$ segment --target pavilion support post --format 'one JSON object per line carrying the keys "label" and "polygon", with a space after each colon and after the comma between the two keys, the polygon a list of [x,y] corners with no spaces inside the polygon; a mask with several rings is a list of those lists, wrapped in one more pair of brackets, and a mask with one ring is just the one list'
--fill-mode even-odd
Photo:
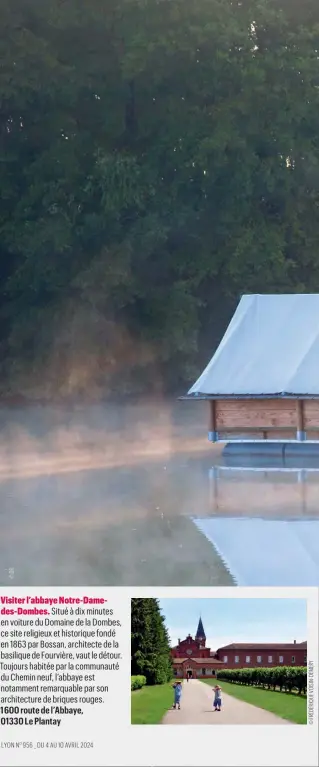
{"label": "pavilion support post", "polygon": [[297,426],[296,437],[297,441],[306,441],[306,434],[304,422],[304,404],[303,400],[296,400],[297,418]]}
{"label": "pavilion support post", "polygon": [[208,437],[209,441],[214,443],[218,441],[218,433],[216,429],[216,401],[214,400],[210,400],[209,403],[209,426]]}

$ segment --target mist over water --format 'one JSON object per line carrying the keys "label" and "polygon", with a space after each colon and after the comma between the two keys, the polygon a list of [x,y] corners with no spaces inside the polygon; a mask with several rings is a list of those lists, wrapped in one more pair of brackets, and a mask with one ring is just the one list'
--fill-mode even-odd
{"label": "mist over water", "polygon": [[231,579],[216,553],[189,519],[203,492],[208,492],[207,481],[204,489],[202,479],[203,464],[207,475],[210,464],[211,449],[206,440],[206,414],[201,406],[193,412],[180,403],[171,405],[160,401],[137,405],[100,405],[70,408],[35,407],[1,412],[0,519],[0,579],[2,584],[9,584],[10,568],[14,569],[14,584],[137,585],[200,583],[231,583]]}
{"label": "mist over water", "polygon": [[[159,400],[139,404],[8,408],[0,411],[0,585],[132,585],[136,586],[203,585],[287,585],[298,585],[302,567],[309,586],[319,577],[319,563],[316,551],[319,514],[319,473],[270,471],[269,467],[257,472],[226,466],[219,448],[207,442],[207,404]],[[279,523],[292,530],[287,538],[285,568],[280,568]],[[268,556],[262,557],[259,548]]]}

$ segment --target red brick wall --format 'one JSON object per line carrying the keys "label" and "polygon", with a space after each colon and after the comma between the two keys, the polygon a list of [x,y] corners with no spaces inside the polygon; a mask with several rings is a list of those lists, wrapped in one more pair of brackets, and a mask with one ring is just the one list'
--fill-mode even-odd
{"label": "red brick wall", "polygon": [[195,657],[206,658],[210,658],[210,649],[205,647],[200,650],[200,643],[192,638],[187,639],[180,642],[178,646],[172,649],[172,657],[187,657],[188,655],[187,651],[192,650],[190,657],[194,656]]}
{"label": "red brick wall", "polygon": [[[298,648],[290,650],[277,650],[271,649],[267,650],[253,650],[249,649],[245,650],[224,649],[222,648],[218,650],[218,656],[219,660],[224,661],[225,656],[227,656],[225,663],[224,668],[239,668],[250,667],[255,668],[259,666],[264,667],[277,666],[282,665],[289,666],[293,665],[297,666],[301,666],[305,665],[306,655],[306,650]],[[246,656],[250,656],[250,662],[246,662]],[[258,662],[257,657],[261,655],[261,662]],[[281,655],[283,659],[282,663],[278,660]],[[235,662],[236,655],[240,660]],[[271,655],[272,661],[268,660]],[[295,660],[292,660],[293,656]]]}
{"label": "red brick wall", "polygon": [[[204,676],[208,678],[214,677],[220,668],[220,666],[215,666],[211,664],[206,665],[204,660],[203,664],[199,663],[196,663],[190,659],[179,665],[179,664],[174,663],[174,669],[175,675],[179,678],[186,678],[188,668],[192,668],[192,678],[204,678]],[[202,674],[202,670],[203,668],[207,669],[205,675]]]}

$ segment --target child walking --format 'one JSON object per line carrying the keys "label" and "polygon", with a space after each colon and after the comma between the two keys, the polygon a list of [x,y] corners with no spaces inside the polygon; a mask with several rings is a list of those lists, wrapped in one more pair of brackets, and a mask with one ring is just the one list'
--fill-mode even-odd
{"label": "child walking", "polygon": [[180,709],[181,696],[182,692],[182,687],[181,682],[178,682],[173,684],[174,694],[174,703],[173,708],[176,709],[176,708]]}
{"label": "child walking", "polygon": [[213,688],[214,692],[214,701],[213,705],[214,707],[214,711],[221,711],[221,707],[222,703],[221,698],[221,688],[218,684]]}

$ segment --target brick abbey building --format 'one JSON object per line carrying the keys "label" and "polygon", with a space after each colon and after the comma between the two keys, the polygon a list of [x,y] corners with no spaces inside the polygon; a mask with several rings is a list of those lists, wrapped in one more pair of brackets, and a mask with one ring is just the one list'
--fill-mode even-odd
{"label": "brick abbey building", "polygon": [[201,618],[200,618],[195,638],[189,635],[183,640],[178,640],[178,645],[171,650],[175,675],[181,678],[194,678],[206,676],[215,677],[220,669],[244,668],[249,667],[254,668],[259,667],[292,666],[290,665],[303,666],[307,665],[307,642],[298,643],[295,641],[291,643],[233,643],[213,651],[206,647],[206,636]]}

